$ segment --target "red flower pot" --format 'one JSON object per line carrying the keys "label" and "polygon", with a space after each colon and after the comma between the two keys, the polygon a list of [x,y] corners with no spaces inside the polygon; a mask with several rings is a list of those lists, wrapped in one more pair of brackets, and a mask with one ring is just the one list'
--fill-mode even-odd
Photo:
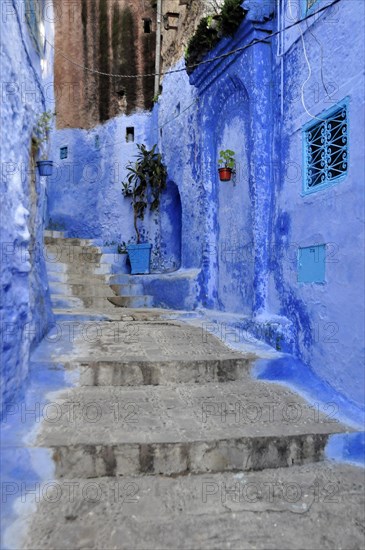
{"label": "red flower pot", "polygon": [[230,181],[231,179],[232,173],[232,169],[227,167],[223,167],[218,169],[220,181]]}

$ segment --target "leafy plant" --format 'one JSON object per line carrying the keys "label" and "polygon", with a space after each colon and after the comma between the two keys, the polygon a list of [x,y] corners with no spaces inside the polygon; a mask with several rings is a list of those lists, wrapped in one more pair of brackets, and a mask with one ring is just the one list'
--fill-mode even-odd
{"label": "leafy plant", "polygon": [[225,149],[227,150],[220,150],[219,165],[222,166],[222,164],[225,168],[229,168],[233,170],[235,166],[235,152],[229,149]]}
{"label": "leafy plant", "polygon": [[218,30],[212,24],[213,19],[207,16],[200,20],[200,22],[194,34],[191,38],[188,44],[185,55],[186,65],[188,66],[197,64],[219,41],[219,37]]}
{"label": "leafy plant", "polygon": [[245,14],[244,10],[241,6],[243,0],[225,0],[220,13],[219,27],[221,31],[223,36],[232,36],[238,28]]}
{"label": "leafy plant", "polygon": [[207,53],[215,47],[223,36],[233,36],[240,25],[246,13],[241,6],[243,0],[226,0],[220,9],[217,2],[213,0],[211,7],[216,14],[213,16],[206,16],[200,22],[194,34],[189,41],[185,54],[185,59],[188,73],[190,74],[193,70],[195,65],[199,63],[204,58]]}
{"label": "leafy plant", "polygon": [[32,138],[33,144],[36,149],[40,149],[41,153],[41,160],[47,160],[49,135],[52,127],[52,122],[55,115],[52,111],[45,111],[40,116],[36,124]]}
{"label": "leafy plant", "polygon": [[141,233],[138,227],[138,219],[143,221],[146,209],[149,206],[150,211],[155,211],[159,206],[161,192],[166,188],[167,172],[165,165],[163,164],[161,154],[156,152],[157,145],[154,145],[152,149],[148,150],[144,144],[137,144],[138,150],[137,158],[136,162],[129,162],[126,167],[129,174],[126,179],[122,184],[122,192],[124,197],[131,199],[134,213],[134,226],[136,233],[136,241],[139,245],[141,241]]}

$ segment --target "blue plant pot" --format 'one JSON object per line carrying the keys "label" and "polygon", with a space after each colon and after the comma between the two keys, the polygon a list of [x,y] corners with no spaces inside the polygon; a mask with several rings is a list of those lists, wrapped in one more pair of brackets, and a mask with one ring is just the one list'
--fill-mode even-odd
{"label": "blue plant pot", "polygon": [[127,246],[127,249],[130,261],[131,267],[131,274],[146,274],[150,273],[150,261],[151,251],[152,245],[148,243],[143,243],[141,244],[132,244]]}
{"label": "blue plant pot", "polygon": [[40,176],[51,176],[53,172],[53,161],[45,160],[41,161],[37,161],[37,165]]}

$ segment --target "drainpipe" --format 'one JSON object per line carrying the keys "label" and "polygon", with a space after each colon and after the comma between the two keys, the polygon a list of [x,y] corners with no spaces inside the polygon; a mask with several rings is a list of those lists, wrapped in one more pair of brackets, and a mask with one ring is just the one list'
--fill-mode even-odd
{"label": "drainpipe", "polygon": [[156,49],[155,72],[155,77],[154,94],[156,97],[159,93],[160,75],[159,76],[160,71],[161,61],[161,29],[162,7],[162,0],[157,0],[157,18],[156,41]]}

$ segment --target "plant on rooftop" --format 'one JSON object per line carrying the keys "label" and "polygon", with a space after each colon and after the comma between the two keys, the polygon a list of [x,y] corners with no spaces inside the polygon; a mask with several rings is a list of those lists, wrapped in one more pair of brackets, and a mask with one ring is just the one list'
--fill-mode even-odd
{"label": "plant on rooftop", "polygon": [[246,13],[241,6],[243,0],[225,0],[219,12],[212,16],[206,16],[200,22],[194,34],[188,44],[185,55],[187,70],[189,74],[193,71],[195,65],[199,63],[204,58],[207,53],[215,47],[223,36],[233,36],[243,19]]}
{"label": "plant on rooftop", "polygon": [[[163,163],[161,154],[156,152],[157,145],[154,145],[151,150],[147,149],[145,145],[137,144],[138,152],[136,162],[129,162],[126,167],[128,174],[125,180],[122,184],[122,192],[125,198],[129,198],[132,203],[134,216],[133,218],[136,235],[136,244],[131,244],[127,246],[132,268],[132,273],[148,273],[151,248],[151,244],[141,242],[141,232],[138,224],[139,220],[143,221],[147,207],[151,211],[156,211],[160,203],[160,196],[162,192],[166,187],[167,173],[166,167]],[[139,257],[141,250],[145,256],[145,260],[141,263]],[[147,263],[147,253],[148,255],[148,266]]]}

